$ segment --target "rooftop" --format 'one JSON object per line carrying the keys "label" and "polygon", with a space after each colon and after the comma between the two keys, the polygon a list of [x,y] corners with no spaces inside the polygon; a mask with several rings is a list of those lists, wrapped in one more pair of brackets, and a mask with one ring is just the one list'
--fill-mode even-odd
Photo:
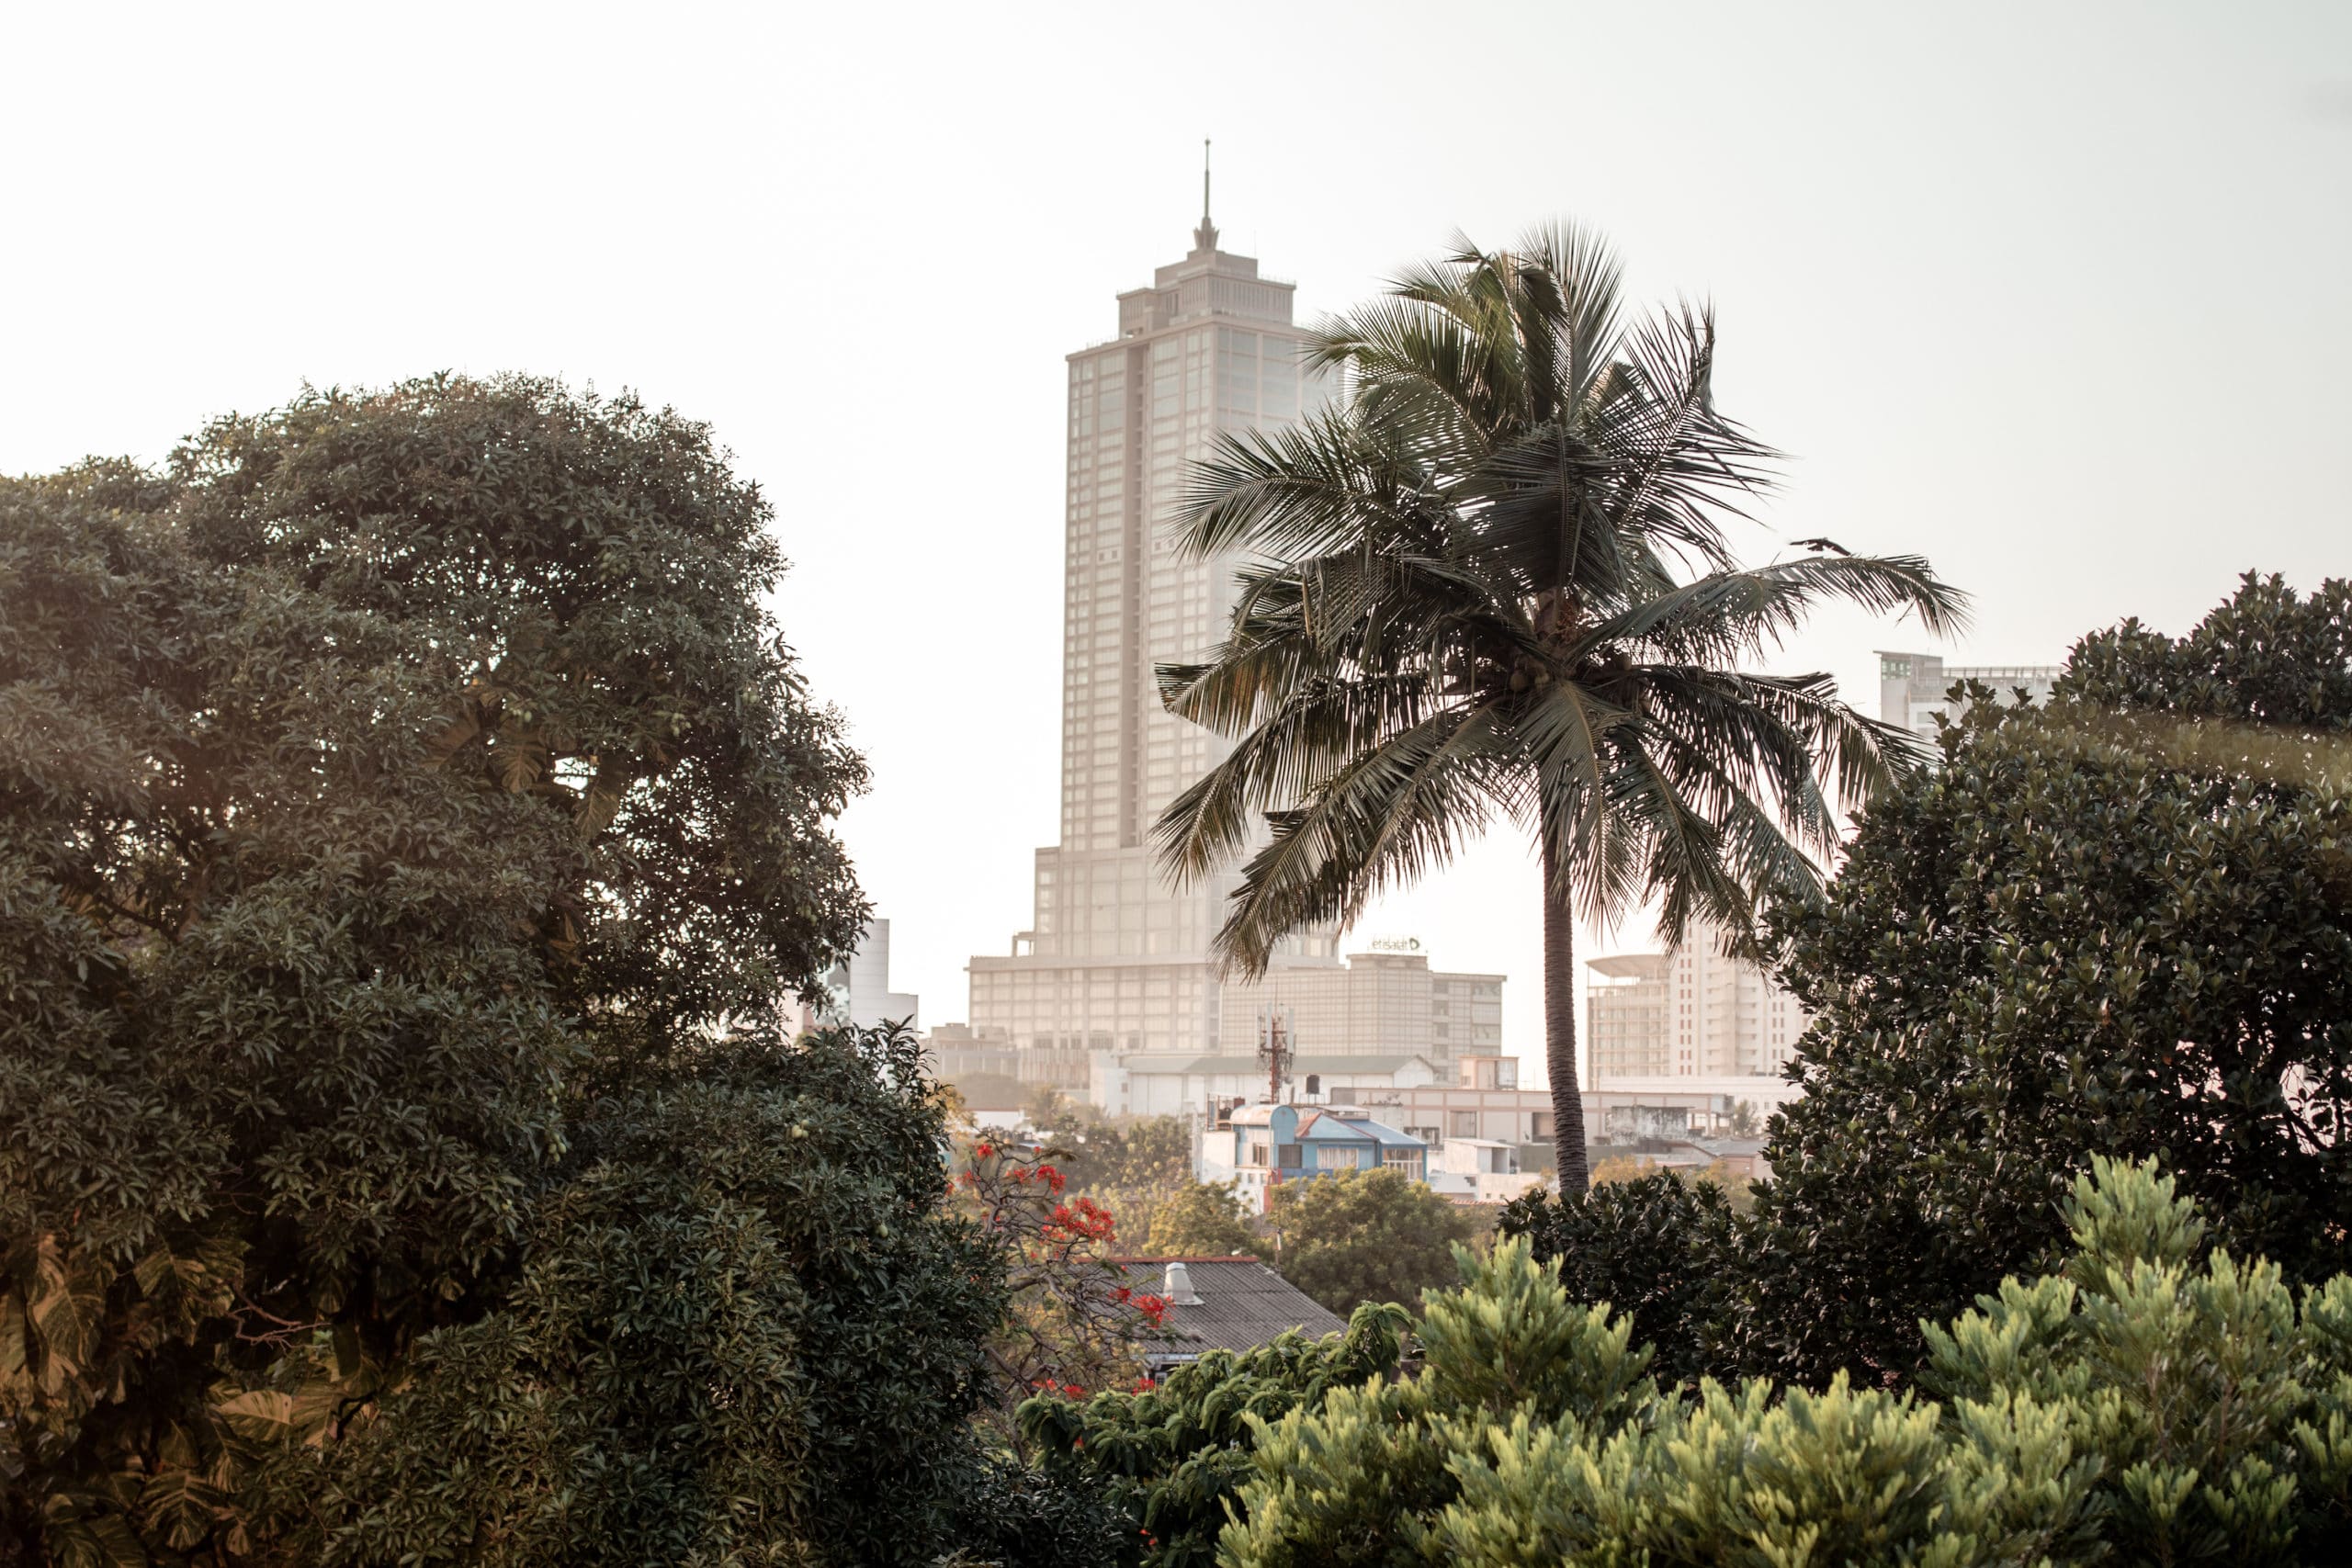
{"label": "rooftop", "polygon": [[[1172,1074],[1204,1077],[1244,1076],[1264,1077],[1267,1068],[1256,1055],[1205,1055],[1189,1058],[1171,1054],[1159,1060],[1139,1055],[1125,1056],[1121,1063],[1129,1072]],[[1341,1074],[1392,1073],[1415,1064],[1430,1068],[1426,1057],[1417,1055],[1297,1055],[1290,1065],[1294,1079],[1310,1072],[1322,1076]]]}
{"label": "rooftop", "polygon": [[1670,961],[1668,955],[1660,952],[1613,955],[1587,960],[1587,967],[1595,973],[1613,978],[1658,978],[1666,976]]}
{"label": "rooftop", "polygon": [[1345,1330],[1346,1322],[1303,1293],[1261,1261],[1247,1257],[1154,1256],[1122,1259],[1138,1289],[1160,1290],[1159,1276],[1171,1261],[1184,1264],[1200,1305],[1170,1305],[1163,1319],[1161,1335],[1145,1342],[1146,1356],[1161,1361],[1191,1359],[1211,1349],[1247,1351],[1295,1329],[1312,1339]]}

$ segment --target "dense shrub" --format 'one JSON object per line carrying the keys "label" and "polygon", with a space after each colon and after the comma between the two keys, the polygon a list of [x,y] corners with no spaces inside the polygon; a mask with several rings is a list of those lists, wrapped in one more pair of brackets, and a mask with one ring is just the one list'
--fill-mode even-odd
{"label": "dense shrub", "polygon": [[1101,1568],[1134,1559],[1136,1531],[1125,1510],[1102,1488],[1063,1471],[1026,1467],[1006,1455],[991,1456],[977,1468],[966,1490],[967,1505],[957,1533],[958,1548],[940,1561],[940,1568]]}
{"label": "dense shrub", "polygon": [[1554,1266],[1534,1264],[1522,1238],[1465,1263],[1464,1287],[1426,1304],[1426,1370],[1404,1382],[1376,1376],[1274,1419],[1253,1419],[1255,1469],[1221,1544],[1227,1568],[1451,1562],[1464,1568],[1526,1568],[1562,1562],[1669,1564],[1838,1562],[1969,1564],[2335,1562],[2352,1543],[2352,1277],[2293,1292],[2274,1265],[2204,1250],[2197,1208],[2155,1170],[2101,1160],[2075,1185],[2068,1213],[2071,1248],[2063,1275],[2007,1283],[1930,1339],[1937,1401],[1833,1378],[1824,1391],[1781,1390],[1764,1381],[1659,1391],[1624,1316],[1573,1303]]}
{"label": "dense shrub", "polygon": [[1216,1349],[1170,1371],[1160,1383],[1132,1393],[1105,1392],[1081,1402],[1048,1396],[1032,1399],[1019,1412],[1020,1426],[1049,1474],[1107,1500],[1126,1516],[1120,1562],[1148,1562],[1159,1568],[1207,1568],[1238,1487],[1251,1473],[1250,1452],[1260,1422],[1319,1402],[1332,1390],[1351,1387],[1398,1370],[1408,1314],[1398,1306],[1359,1307],[1344,1334],[1310,1341],[1293,1332],[1243,1354]]}
{"label": "dense shrub", "polygon": [[1572,1300],[1605,1303],[1631,1320],[1636,1341],[1651,1347],[1659,1376],[1677,1381],[1690,1380],[1712,1369],[1714,1348],[1709,1331],[1734,1217],[1724,1190],[1713,1182],[1657,1173],[1625,1180],[1603,1182],[1564,1200],[1537,1188],[1504,1208],[1498,1221],[1501,1232],[1528,1239],[1537,1258],[1555,1262],[1562,1285]]}

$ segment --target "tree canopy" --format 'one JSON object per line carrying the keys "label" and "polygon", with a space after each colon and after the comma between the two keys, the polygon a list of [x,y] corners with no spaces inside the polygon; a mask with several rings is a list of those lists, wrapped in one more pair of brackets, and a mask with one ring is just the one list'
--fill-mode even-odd
{"label": "tree canopy", "polygon": [[[2334,581],[2304,598],[2274,579],[2248,578],[2231,600],[2177,640],[2132,624],[2083,639],[2046,706],[1996,706],[1990,693],[1942,737],[1939,763],[1872,803],[1825,899],[1781,908],[1782,978],[1815,1014],[1793,1068],[1807,1092],[1775,1118],[1752,1215],[1694,1222],[1683,1196],[1652,1186],[1571,1205],[1521,1204],[1508,1223],[1581,1254],[1570,1266],[1593,1293],[1634,1308],[1679,1371],[1766,1371],[1819,1385],[1843,1369],[1875,1381],[1907,1377],[1926,1355],[1919,1320],[1948,1317],[2013,1272],[2031,1272],[2064,1244],[2061,1207],[2074,1178],[2096,1156],[2159,1159],[2234,1248],[2268,1256],[2292,1278],[2324,1280],[2352,1264],[2343,1217],[2352,1203],[2352,585]],[[1659,1292],[1645,1238],[1668,1240],[1668,1273],[1692,1282]]]}
{"label": "tree canopy", "polygon": [[1231,1184],[1186,1181],[1159,1205],[1152,1217],[1146,1245],[1153,1254],[1181,1256],[1256,1255],[1262,1246],[1271,1253],[1271,1240],[1262,1236],[1244,1216]]}
{"label": "tree canopy", "polygon": [[987,1255],[942,1207],[941,1111],[903,1039],[836,1037],[789,1046],[776,1006],[854,944],[867,911],[830,821],[865,778],[832,713],[814,702],[763,604],[782,570],[768,505],[689,420],[537,380],[441,377],[375,391],[309,391],[281,409],[209,424],[156,473],[115,461],[0,485],[0,1555],[113,1562],[775,1561],[942,1536],[958,1451],[915,1438],[973,1403],[979,1339],[1001,1303]]}
{"label": "tree canopy", "polygon": [[1342,1317],[1364,1303],[1417,1303],[1423,1290],[1442,1285],[1454,1277],[1453,1248],[1472,1239],[1477,1226],[1469,1213],[1391,1168],[1326,1174],[1275,1187],[1262,1226],[1276,1239],[1278,1270],[1297,1289]]}

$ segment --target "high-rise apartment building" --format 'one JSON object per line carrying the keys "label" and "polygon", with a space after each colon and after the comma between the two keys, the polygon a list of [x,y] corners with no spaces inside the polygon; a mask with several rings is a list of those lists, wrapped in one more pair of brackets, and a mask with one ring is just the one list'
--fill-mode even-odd
{"label": "high-rise apartment building", "polygon": [[1881,650],[1880,718],[1931,740],[1936,737],[1939,715],[1954,715],[1946,694],[1954,684],[1974,680],[1991,689],[2003,705],[2014,701],[2014,692],[2022,687],[2033,702],[2046,701],[2063,668],[2055,666],[1987,666],[1949,665],[1938,655]]}
{"label": "high-rise apartment building", "polygon": [[[1227,871],[1178,892],[1154,871],[1151,827],[1171,800],[1227,753],[1222,739],[1166,713],[1158,695],[1157,664],[1201,658],[1221,638],[1234,603],[1237,559],[1180,557],[1171,528],[1193,462],[1211,456],[1219,433],[1282,427],[1313,410],[1329,393],[1327,378],[1302,364],[1306,333],[1292,323],[1294,285],[1261,276],[1256,259],[1223,252],[1205,207],[1190,254],[1117,299],[1118,337],[1069,355],[1060,843],[1035,853],[1034,929],[1015,935],[1011,953],[970,960],[970,1025],[1024,1047],[1169,1051],[1210,1049],[1219,1039],[1219,987],[1208,948],[1238,876]],[[1321,930],[1290,939],[1276,962],[1336,965],[1334,933]]]}
{"label": "high-rise apartment building", "polygon": [[1588,962],[1586,1087],[1600,1088],[1630,1079],[1776,1077],[1790,1060],[1810,1015],[1758,964],[1720,953],[1713,931],[1695,925],[1685,942],[1668,953],[1623,955]]}
{"label": "high-rise apartment building", "polygon": [[1671,1062],[1668,975],[1671,960],[1663,953],[1633,953],[1589,960],[1584,1038],[1585,1087],[1593,1088],[1612,1080],[1668,1076]]}

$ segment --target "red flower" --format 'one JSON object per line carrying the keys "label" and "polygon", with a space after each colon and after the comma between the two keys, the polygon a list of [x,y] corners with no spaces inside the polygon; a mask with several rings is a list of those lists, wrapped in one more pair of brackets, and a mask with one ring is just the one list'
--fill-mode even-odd
{"label": "red flower", "polygon": [[991,1144],[983,1142],[976,1145],[975,1153],[977,1156],[983,1159],[990,1157],[994,1152]]}

